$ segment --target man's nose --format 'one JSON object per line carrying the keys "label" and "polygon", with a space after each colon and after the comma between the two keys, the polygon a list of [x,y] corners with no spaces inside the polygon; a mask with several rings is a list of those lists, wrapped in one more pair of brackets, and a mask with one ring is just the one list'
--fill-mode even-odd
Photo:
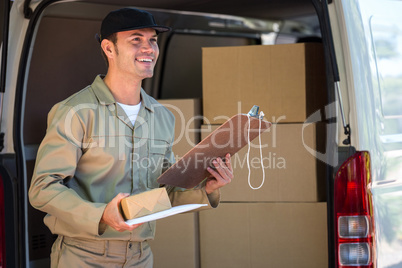
{"label": "man's nose", "polygon": [[144,41],[142,44],[141,48],[143,52],[153,52],[154,50],[153,45],[152,47],[151,41]]}

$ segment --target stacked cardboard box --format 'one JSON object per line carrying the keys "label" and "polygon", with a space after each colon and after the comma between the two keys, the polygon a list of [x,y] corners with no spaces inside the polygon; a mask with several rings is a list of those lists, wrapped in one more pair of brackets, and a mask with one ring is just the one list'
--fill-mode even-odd
{"label": "stacked cardboard box", "polygon": [[[243,148],[232,159],[235,177],[231,184],[221,189],[221,204],[217,209],[180,215],[158,220],[156,238],[151,244],[154,255],[155,267],[244,267],[327,267],[327,233],[325,193],[325,174],[322,165],[311,152],[322,152],[325,145],[325,125],[318,123],[308,125],[303,123],[314,112],[324,106],[325,78],[321,46],[317,44],[295,44],[291,45],[214,48],[203,49],[203,94],[204,125],[200,128],[202,139],[215,129],[228,118],[237,113],[247,113],[253,105],[259,105],[266,115],[266,119],[274,123],[261,137],[265,182],[259,190],[252,190],[248,184],[248,171],[246,158],[247,148]],[[195,130],[199,128],[201,111],[200,102],[196,100],[165,100],[160,102],[174,113],[176,120],[174,152],[180,158],[199,141],[199,134]],[[251,185],[255,187],[262,183],[262,169],[257,138],[250,149]]]}
{"label": "stacked cardboard box", "polygon": [[[290,44],[286,45],[208,48],[203,48],[203,100],[204,124],[201,129],[203,138],[222,123],[235,114],[248,112],[253,105],[259,105],[266,115],[265,119],[274,123],[270,129],[261,135],[261,140],[265,178],[265,182],[259,190],[252,190],[248,184],[247,146],[231,158],[235,176],[231,184],[221,190],[222,205],[214,210],[200,212],[200,233],[201,267],[327,267],[327,231],[325,193],[325,172],[323,164],[314,157],[314,151],[322,152],[325,145],[325,127],[322,123],[304,124],[307,118],[319,109],[325,107],[325,69],[321,44]],[[263,178],[258,139],[254,139],[250,151],[249,162],[251,170],[250,183],[253,187],[260,186]]]}
{"label": "stacked cardboard box", "polygon": [[294,44],[262,46],[221,47],[203,48],[203,102],[204,124],[220,124],[233,115],[240,113],[246,113],[255,105],[259,105],[271,122],[304,122],[308,116],[320,108],[325,101],[325,69],[322,44]]}
{"label": "stacked cardboard box", "polygon": [[[166,218],[157,221],[155,240],[149,241],[154,255],[154,267],[173,268],[182,267],[199,268],[199,244],[198,213],[187,213]],[[175,142],[172,149],[175,154],[177,160],[181,157],[196,144],[200,141],[199,133],[199,129],[201,122],[201,104],[199,99],[184,99],[180,100],[157,100],[174,114],[176,120],[175,127]]]}
{"label": "stacked cardboard box", "polygon": [[[250,168],[250,186],[257,187],[262,184],[263,174],[262,170],[264,165],[265,177],[265,181],[263,186],[258,190],[252,190],[248,183],[249,171],[247,164],[247,155],[248,147],[246,146],[233,156],[231,161],[234,172],[235,179],[228,185],[221,189],[221,201],[240,202],[256,201],[281,202],[316,202],[325,201],[325,168],[322,162],[318,161],[308,150],[317,151],[323,151],[322,139],[317,140],[317,136],[323,136],[324,126],[321,124],[316,124],[306,125],[299,123],[294,124],[273,124],[270,129],[262,133],[261,137],[262,163],[261,158],[258,137],[252,142],[250,148],[249,162]],[[201,140],[214,131],[220,125],[201,125]]]}
{"label": "stacked cardboard box", "polygon": [[197,213],[186,213],[157,220],[155,240],[149,242],[154,256],[154,268],[174,268],[181,267],[198,268],[199,264],[198,217]]}
{"label": "stacked cardboard box", "polygon": [[317,268],[328,267],[327,256],[326,203],[289,203],[275,202],[273,203],[222,203],[218,209],[200,212],[201,267],[210,268],[237,268],[251,267],[260,268],[273,267],[281,268],[296,267]]}

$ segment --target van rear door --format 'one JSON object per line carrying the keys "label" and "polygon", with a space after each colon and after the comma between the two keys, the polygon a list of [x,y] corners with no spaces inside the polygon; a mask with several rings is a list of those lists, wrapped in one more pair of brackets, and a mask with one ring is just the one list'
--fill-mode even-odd
{"label": "van rear door", "polygon": [[[18,267],[18,263],[19,257],[17,248],[18,232],[16,229],[18,222],[16,217],[18,213],[16,207],[16,188],[15,181],[10,171],[6,166],[11,163],[12,165],[12,158],[5,154],[0,154],[0,267]],[[4,97],[6,90],[7,61],[9,49],[8,50],[9,40],[9,26],[10,8],[12,1],[7,0],[0,3],[0,14],[2,14],[0,24],[0,63],[0,121],[1,125],[0,130],[0,152],[4,151],[4,132],[7,130],[3,121],[4,117],[4,111],[3,107],[4,101]]]}
{"label": "van rear door", "polygon": [[[374,223],[376,245],[373,254],[375,267],[402,267],[402,261],[402,194],[402,67],[402,20],[400,16],[402,9],[402,1],[350,0],[337,0],[331,6],[330,14],[340,75],[341,86],[344,100],[346,116],[351,128],[351,144],[356,150],[369,152],[371,159],[371,183],[368,184],[367,189],[373,201]],[[339,230],[335,230],[337,236]]]}

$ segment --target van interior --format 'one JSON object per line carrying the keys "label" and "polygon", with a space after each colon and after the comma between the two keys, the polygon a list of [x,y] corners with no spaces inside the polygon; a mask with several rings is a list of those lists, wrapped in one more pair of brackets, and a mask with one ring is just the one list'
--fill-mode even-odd
{"label": "van interior", "polygon": [[[311,0],[250,0],[246,1],[234,0],[212,1],[208,0],[190,1],[178,0],[172,1],[118,0],[114,1],[96,0],[86,1],[43,1],[34,12],[42,9],[42,15],[32,27],[32,40],[26,72],[25,96],[23,104],[23,146],[25,153],[26,174],[29,185],[35,162],[37,148],[45,135],[48,113],[53,105],[92,83],[96,75],[106,73],[106,66],[101,55],[99,44],[94,35],[99,32],[101,21],[108,12],[126,6],[131,6],[147,10],[154,14],[156,21],[160,24],[172,27],[173,31],[158,36],[160,54],[154,77],[144,81],[143,87],[151,96],[160,99],[202,98],[202,47],[258,45],[266,45],[305,42],[321,42],[321,31],[318,15]],[[55,238],[43,223],[44,214],[29,206],[28,217],[29,253],[31,262],[48,260],[52,243]]]}

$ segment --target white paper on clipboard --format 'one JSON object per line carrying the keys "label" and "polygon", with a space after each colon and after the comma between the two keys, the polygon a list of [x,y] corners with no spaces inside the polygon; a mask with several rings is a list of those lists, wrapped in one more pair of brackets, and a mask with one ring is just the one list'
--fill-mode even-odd
{"label": "white paper on clipboard", "polygon": [[167,217],[181,213],[186,212],[197,209],[204,206],[207,206],[207,204],[185,204],[187,205],[182,205],[173,207],[169,209],[152,214],[137,218],[125,221],[127,223],[126,224],[130,225],[142,223],[159,219]]}

